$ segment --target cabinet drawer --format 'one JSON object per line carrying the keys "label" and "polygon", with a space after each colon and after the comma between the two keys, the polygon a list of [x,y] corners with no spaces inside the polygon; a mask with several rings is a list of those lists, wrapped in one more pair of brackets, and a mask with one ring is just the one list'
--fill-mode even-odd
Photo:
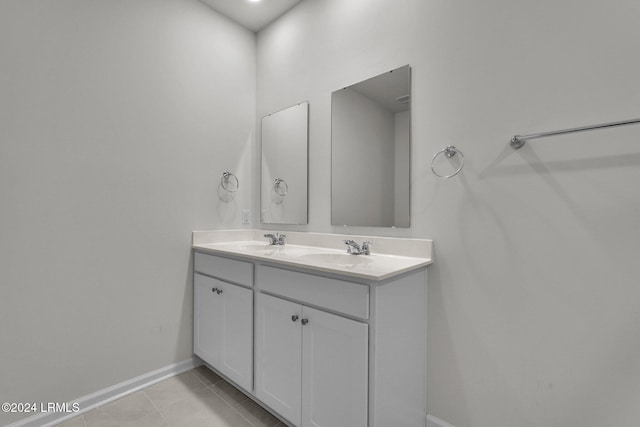
{"label": "cabinet drawer", "polygon": [[248,286],[253,286],[253,265],[252,263],[195,252],[194,269],[195,271],[216,277],[225,280]]}
{"label": "cabinet drawer", "polygon": [[369,319],[369,288],[365,285],[297,272],[259,265],[256,271],[256,278],[257,286],[262,290],[278,295],[364,319]]}

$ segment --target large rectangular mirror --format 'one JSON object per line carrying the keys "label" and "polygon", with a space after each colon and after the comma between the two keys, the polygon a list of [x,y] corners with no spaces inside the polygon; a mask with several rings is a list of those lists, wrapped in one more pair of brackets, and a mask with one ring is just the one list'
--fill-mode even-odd
{"label": "large rectangular mirror", "polygon": [[262,164],[261,187],[261,222],[273,224],[308,224],[308,203],[307,199],[308,177],[308,102],[303,102],[262,118]]}
{"label": "large rectangular mirror", "polygon": [[410,66],[406,65],[332,93],[331,115],[332,119],[331,218],[332,225],[391,227],[410,227],[410,124],[411,78]]}

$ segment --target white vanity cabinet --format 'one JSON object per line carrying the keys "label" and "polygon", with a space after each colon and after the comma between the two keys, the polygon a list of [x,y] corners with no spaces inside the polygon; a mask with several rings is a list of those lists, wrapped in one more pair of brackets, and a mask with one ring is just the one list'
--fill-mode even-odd
{"label": "white vanity cabinet", "polygon": [[366,323],[359,322],[262,293],[258,293],[256,301],[256,336],[256,397],[279,413],[295,426],[340,427],[367,427],[368,375],[368,327]]}
{"label": "white vanity cabinet", "polygon": [[196,251],[194,258],[194,352],[213,368],[249,393],[251,397],[295,427],[387,427],[391,426],[424,427],[426,413],[426,267],[417,268],[383,279],[377,280],[295,266],[281,265],[276,262],[239,256],[220,256]]}
{"label": "white vanity cabinet", "polygon": [[[194,353],[225,376],[247,391],[251,393],[253,381],[253,290],[195,272],[194,277]],[[247,268],[252,268],[251,264],[247,264]]]}

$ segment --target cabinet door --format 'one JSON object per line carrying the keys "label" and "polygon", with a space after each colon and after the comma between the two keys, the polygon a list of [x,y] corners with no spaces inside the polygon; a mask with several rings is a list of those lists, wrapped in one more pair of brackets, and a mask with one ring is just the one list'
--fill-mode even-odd
{"label": "cabinet door", "polygon": [[252,357],[253,329],[253,291],[199,274],[194,274],[194,353],[210,365],[248,391],[252,390],[253,361]]}
{"label": "cabinet door", "polygon": [[296,426],[300,426],[301,414],[301,345],[302,341],[301,332],[301,306],[281,299],[258,293],[256,305],[256,396],[262,401]]}
{"label": "cabinet door", "polygon": [[253,291],[236,285],[220,282],[219,284],[220,294],[215,293],[219,299],[218,304],[219,311],[218,315],[219,359],[217,369],[247,391],[251,391],[253,382],[253,359],[252,355],[253,347]]}
{"label": "cabinet door", "polygon": [[217,316],[219,312],[219,299],[215,289],[219,287],[220,281],[196,273],[194,276],[194,353],[212,366],[217,367],[219,360],[219,351],[220,331],[217,325]]}
{"label": "cabinet door", "polygon": [[303,339],[302,352],[303,367],[302,380],[302,427],[366,427],[368,418],[368,325],[338,316],[310,308],[304,306],[302,320]]}

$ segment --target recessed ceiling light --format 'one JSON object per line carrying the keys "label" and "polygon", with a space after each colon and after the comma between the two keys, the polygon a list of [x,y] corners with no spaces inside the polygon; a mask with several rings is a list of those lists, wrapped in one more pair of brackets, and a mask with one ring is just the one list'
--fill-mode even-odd
{"label": "recessed ceiling light", "polygon": [[256,3],[262,1],[260,0],[249,0],[249,2]]}

